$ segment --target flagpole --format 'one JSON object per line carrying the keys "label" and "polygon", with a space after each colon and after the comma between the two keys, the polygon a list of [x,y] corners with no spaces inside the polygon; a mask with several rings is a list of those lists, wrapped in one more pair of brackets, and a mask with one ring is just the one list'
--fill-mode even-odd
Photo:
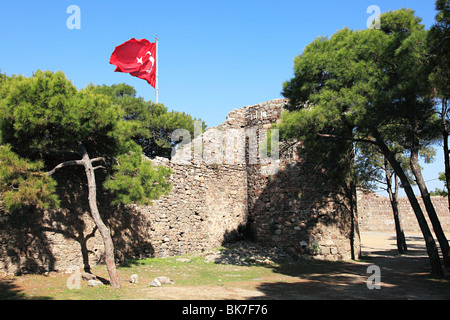
{"label": "flagpole", "polygon": [[159,81],[158,77],[159,78],[158,74],[159,70],[158,61],[159,63],[158,50],[158,36],[156,36],[156,70],[156,82],[155,86],[156,94],[156,103],[158,103],[159,97],[158,93]]}

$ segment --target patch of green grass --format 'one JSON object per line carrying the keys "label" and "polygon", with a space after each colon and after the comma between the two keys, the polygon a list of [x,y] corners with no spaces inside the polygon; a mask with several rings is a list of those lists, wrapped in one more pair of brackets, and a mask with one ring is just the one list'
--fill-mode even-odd
{"label": "patch of green grass", "polygon": [[[89,287],[86,280],[81,280],[81,289],[68,289],[67,284],[68,274],[60,273],[52,277],[41,275],[30,275],[19,277],[9,282],[0,282],[0,289],[5,289],[1,296],[7,299],[44,299],[67,300],[99,300],[152,299],[150,292],[158,289],[147,286],[153,279],[160,276],[165,276],[173,280],[175,284],[163,284],[163,286],[183,287],[194,286],[225,286],[234,283],[241,285],[246,281],[267,279],[276,274],[274,266],[240,266],[210,262],[206,262],[204,257],[197,255],[186,255],[164,258],[152,258],[128,261],[117,268],[121,282],[122,288],[114,289],[107,285],[98,287]],[[91,270],[98,278],[109,279],[105,265],[98,265]],[[132,274],[137,274],[139,278],[139,284],[133,284],[129,282]],[[178,258],[191,259],[187,262],[176,261]]]}
{"label": "patch of green grass", "polygon": [[[139,274],[145,274],[146,270],[155,277],[160,276],[166,276],[174,280],[177,285],[184,286],[209,285],[218,285],[230,282],[241,281],[245,281],[262,276],[264,274],[273,272],[269,269],[261,266],[239,266],[223,264],[219,264],[211,262],[205,262],[204,257],[196,255],[187,255],[183,256],[179,256],[163,258],[151,258],[140,260],[129,261],[123,266],[119,267],[119,272],[134,273]],[[179,258],[191,259],[189,262],[181,262],[176,260]]]}

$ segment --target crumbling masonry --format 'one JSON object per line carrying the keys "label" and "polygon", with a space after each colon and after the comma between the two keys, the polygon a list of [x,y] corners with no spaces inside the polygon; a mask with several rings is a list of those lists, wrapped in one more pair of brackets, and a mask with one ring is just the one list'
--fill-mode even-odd
{"label": "crumbling masonry", "polygon": [[[245,235],[263,246],[282,247],[293,255],[331,260],[349,259],[359,255],[359,240],[356,215],[352,212],[349,194],[345,187],[331,184],[322,166],[307,162],[302,156],[300,143],[289,145],[281,143],[278,151],[275,144],[265,152],[267,129],[279,120],[286,100],[278,99],[230,111],[225,122],[215,128],[211,128],[193,140],[187,139],[171,160],[160,158],[152,160],[157,164],[169,166],[173,171],[171,178],[173,186],[170,194],[154,201],[151,206],[113,206],[100,204],[100,210],[112,233],[118,259],[122,260],[155,256],[160,257],[205,251],[220,246],[226,241]],[[40,270],[63,269],[70,265],[94,265],[101,262],[103,257],[103,243],[89,216],[87,208],[83,207],[84,192],[82,188],[75,200],[71,194],[66,201],[67,207],[56,212],[45,211],[31,214],[26,218],[3,218],[0,222],[0,269],[10,272],[36,269]],[[277,141],[275,134],[270,141]]]}

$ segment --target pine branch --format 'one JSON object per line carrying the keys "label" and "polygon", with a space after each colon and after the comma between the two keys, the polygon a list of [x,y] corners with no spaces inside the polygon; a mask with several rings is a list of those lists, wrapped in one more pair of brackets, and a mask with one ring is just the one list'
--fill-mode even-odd
{"label": "pine branch", "polygon": [[103,157],[99,157],[91,159],[91,163],[98,161],[105,161],[105,158]]}
{"label": "pine branch", "polygon": [[339,140],[346,140],[356,142],[360,142],[369,143],[374,145],[378,145],[378,143],[376,141],[372,140],[359,138],[355,138],[339,136],[332,134],[327,134],[317,133],[317,136],[327,138],[331,138]]}
{"label": "pine branch", "polygon": [[56,171],[64,167],[75,165],[83,165],[84,162],[81,160],[72,160],[64,162],[63,162],[54,167],[53,169],[45,173],[49,176],[53,175]]}

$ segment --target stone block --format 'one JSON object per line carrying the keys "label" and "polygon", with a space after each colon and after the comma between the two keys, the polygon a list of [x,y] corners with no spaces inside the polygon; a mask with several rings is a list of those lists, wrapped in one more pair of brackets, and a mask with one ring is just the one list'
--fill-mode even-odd
{"label": "stone block", "polygon": [[88,286],[93,287],[103,286],[103,283],[102,282],[98,280],[92,280],[94,279],[88,281]]}

